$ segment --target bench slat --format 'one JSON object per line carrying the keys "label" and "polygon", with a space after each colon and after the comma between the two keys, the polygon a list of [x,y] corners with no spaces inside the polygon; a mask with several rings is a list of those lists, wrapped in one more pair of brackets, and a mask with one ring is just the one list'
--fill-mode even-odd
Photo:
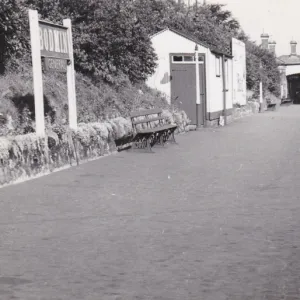
{"label": "bench slat", "polygon": [[144,116],[154,114],[158,114],[162,113],[162,110],[157,108],[153,109],[143,110],[132,112],[130,115],[130,117],[133,118],[141,116]]}
{"label": "bench slat", "polygon": [[132,122],[133,125],[136,125],[146,123],[152,122],[160,120],[164,120],[166,118],[162,117],[155,117],[157,118],[153,118],[145,119],[141,120]]}
{"label": "bench slat", "polygon": [[140,130],[137,131],[137,133],[142,133],[140,134],[146,133],[144,134],[149,133],[153,133],[166,130],[170,129],[175,128],[178,126],[176,125],[169,124],[164,126],[152,128]]}

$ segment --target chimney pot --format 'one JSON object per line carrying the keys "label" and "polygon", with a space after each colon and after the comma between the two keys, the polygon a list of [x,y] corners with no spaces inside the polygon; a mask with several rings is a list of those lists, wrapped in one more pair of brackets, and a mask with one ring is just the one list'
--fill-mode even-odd
{"label": "chimney pot", "polygon": [[291,55],[297,55],[297,49],[296,51],[297,46],[297,42],[293,40],[290,42],[291,48]]}
{"label": "chimney pot", "polygon": [[272,40],[270,40],[268,45],[270,46],[268,47],[270,52],[274,54],[275,56],[276,54],[276,41]]}
{"label": "chimney pot", "polygon": [[261,44],[263,49],[268,49],[268,47],[269,35],[265,33],[264,32],[261,36]]}

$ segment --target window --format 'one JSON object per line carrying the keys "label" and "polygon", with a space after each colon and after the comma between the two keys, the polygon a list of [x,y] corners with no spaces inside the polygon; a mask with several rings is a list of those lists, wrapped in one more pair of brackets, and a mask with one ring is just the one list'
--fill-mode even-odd
{"label": "window", "polygon": [[[195,54],[183,54],[181,55],[172,55],[172,62],[175,63],[195,63],[196,59]],[[199,54],[198,59],[199,63],[202,64],[204,63],[204,58],[203,54]]]}
{"label": "window", "polygon": [[216,57],[215,62],[215,68],[216,76],[219,77],[221,76],[221,71],[220,73],[221,68],[221,64],[220,66],[221,62],[220,57]]}
{"label": "window", "polygon": [[183,56],[173,56],[173,62],[182,62],[183,60]]}
{"label": "window", "polygon": [[200,54],[198,56],[198,61],[201,62],[199,63],[204,62],[204,56]]}
{"label": "window", "polygon": [[193,62],[194,60],[194,56],[184,56],[184,61],[187,62]]}

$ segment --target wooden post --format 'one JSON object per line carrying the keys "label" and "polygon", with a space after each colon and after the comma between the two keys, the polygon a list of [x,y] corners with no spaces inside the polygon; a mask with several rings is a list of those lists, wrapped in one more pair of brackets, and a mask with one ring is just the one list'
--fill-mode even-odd
{"label": "wooden post", "polygon": [[68,40],[69,56],[70,60],[67,67],[67,73],[68,95],[69,117],[69,125],[71,129],[76,130],[77,128],[77,110],[76,99],[75,78],[74,57],[73,51],[72,30],[71,20],[69,19],[64,19],[63,21],[63,25],[68,28]]}
{"label": "wooden post", "polygon": [[197,44],[195,48],[195,52],[196,74],[196,119],[197,125],[196,123],[197,128],[200,127],[199,120],[199,105],[201,104],[200,95],[200,83],[199,66],[199,55],[198,46]]}
{"label": "wooden post", "polygon": [[36,134],[40,136],[45,136],[45,132],[44,109],[44,101],[42,75],[41,53],[40,48],[40,36],[38,18],[38,12],[35,10],[29,10],[29,21],[30,27],[31,47],[32,61],[33,75],[34,95],[35,111]]}

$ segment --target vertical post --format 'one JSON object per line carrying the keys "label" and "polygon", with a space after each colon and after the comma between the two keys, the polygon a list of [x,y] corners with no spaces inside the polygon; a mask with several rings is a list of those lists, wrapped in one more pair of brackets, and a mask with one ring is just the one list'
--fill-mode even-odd
{"label": "vertical post", "polygon": [[72,30],[71,20],[69,19],[64,19],[63,21],[63,25],[68,28],[68,40],[69,56],[70,60],[67,67],[67,73],[68,95],[69,117],[69,125],[71,129],[76,130],[77,128],[77,112],[76,97],[75,78],[74,57],[73,51]]}
{"label": "vertical post", "polygon": [[222,71],[223,87],[223,111],[224,121],[224,125],[227,125],[227,121],[226,102],[226,95],[227,91],[226,82],[226,78],[225,61],[225,56],[223,53],[222,60]]}
{"label": "vertical post", "polygon": [[260,82],[259,87],[260,103],[260,112],[262,112],[263,106],[263,91],[262,76],[262,64],[260,61]]}
{"label": "vertical post", "polygon": [[260,82],[260,101],[261,111],[263,108],[263,85],[261,80]]}
{"label": "vertical post", "polygon": [[195,48],[195,53],[196,75],[196,119],[197,125],[196,123],[197,128],[200,127],[199,120],[199,105],[201,104],[200,97],[200,82],[199,65],[199,54],[198,45],[196,45]]}
{"label": "vertical post", "polygon": [[32,63],[33,75],[34,94],[35,112],[36,134],[40,136],[45,136],[45,132],[44,109],[44,101],[42,75],[41,53],[40,48],[40,37],[38,17],[38,12],[35,10],[29,10],[29,21],[30,27],[31,47]]}

